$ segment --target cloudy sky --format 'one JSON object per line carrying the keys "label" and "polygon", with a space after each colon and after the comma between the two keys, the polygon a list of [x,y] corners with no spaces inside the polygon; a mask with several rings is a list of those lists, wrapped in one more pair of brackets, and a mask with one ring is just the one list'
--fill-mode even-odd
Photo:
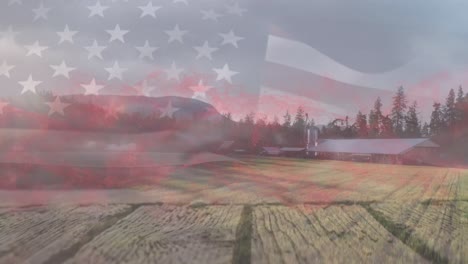
{"label": "cloudy sky", "polygon": [[256,111],[262,114],[282,116],[286,108],[293,112],[298,105],[303,105],[318,120],[348,114],[353,116],[358,109],[366,111],[377,96],[382,96],[386,104],[399,85],[404,85],[411,99],[420,102],[422,115],[426,115],[433,100],[445,97],[449,89],[468,84],[468,18],[465,13],[468,8],[468,3],[461,1],[350,1],[214,0],[26,0],[5,0],[0,2],[0,95],[4,97],[21,95],[42,90],[50,90],[57,94],[86,93],[159,96],[172,95],[192,97],[211,103],[222,112],[229,111],[239,115],[249,111]]}

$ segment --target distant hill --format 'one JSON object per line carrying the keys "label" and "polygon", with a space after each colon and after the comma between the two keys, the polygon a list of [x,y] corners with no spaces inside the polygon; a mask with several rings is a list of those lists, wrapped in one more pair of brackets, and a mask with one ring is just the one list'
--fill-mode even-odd
{"label": "distant hill", "polygon": [[54,112],[48,104],[54,102],[55,98],[52,94],[27,94],[4,101],[10,104],[3,108],[3,113],[0,117],[0,128],[58,129],[64,130],[115,132],[151,132],[175,129],[181,130],[188,129],[195,125],[213,122],[222,121],[224,117],[211,105],[195,99],[171,96],[158,98],[141,96],[95,95],[68,95],[60,97],[60,103],[67,104],[63,108],[63,114],[59,111]]}
{"label": "distant hill", "polygon": [[186,153],[213,150],[224,140],[223,135],[218,129],[214,129],[215,125],[225,119],[212,105],[194,99],[177,97],[165,97],[155,98],[140,96],[90,95],[71,95],[60,97],[61,102],[67,104],[62,113],[58,112],[50,113],[50,108],[47,103],[53,102],[56,98],[49,94],[41,95],[28,94],[8,100],[9,105],[3,108],[3,114],[0,114],[0,151],[96,151],[100,150],[113,151],[127,151],[173,152]]}
{"label": "distant hill", "polygon": [[195,99],[174,96],[158,97],[134,96],[102,95],[71,95],[64,98],[69,98],[80,104],[86,104],[90,103],[99,106],[121,106],[125,107],[121,111],[128,114],[137,113],[145,115],[151,115],[160,112],[160,109],[167,107],[170,102],[172,107],[180,109],[173,114],[176,119],[208,120],[217,121],[222,120],[222,116],[212,105]]}

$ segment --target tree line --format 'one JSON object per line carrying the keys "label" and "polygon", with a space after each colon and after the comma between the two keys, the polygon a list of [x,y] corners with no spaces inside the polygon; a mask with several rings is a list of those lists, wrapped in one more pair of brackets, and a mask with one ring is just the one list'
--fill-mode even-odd
{"label": "tree line", "polygon": [[[226,140],[232,140],[242,147],[254,151],[264,146],[279,146],[302,147],[306,144],[306,129],[310,127],[318,127],[320,139],[337,138],[404,138],[429,137],[433,139],[444,147],[458,149],[457,155],[468,155],[468,96],[460,86],[456,93],[453,88],[449,91],[444,103],[434,102],[430,120],[422,121],[418,109],[418,105],[416,101],[409,102],[403,87],[399,87],[392,99],[391,111],[384,113],[382,99],[377,97],[368,114],[359,110],[354,118],[345,117],[332,120],[326,125],[316,126],[313,118],[306,113],[303,107],[299,107],[294,114],[288,111],[280,117],[276,116],[270,119],[266,116],[257,117],[254,112],[248,114],[238,121],[234,121],[231,113],[227,113],[221,118],[216,121],[204,121],[200,118],[197,122],[204,122],[206,126],[216,131],[220,131]],[[189,129],[192,123],[190,120],[178,120],[165,117],[160,118],[158,114],[131,113],[116,113],[111,116],[103,106],[77,102],[73,96],[62,97],[62,101],[71,105],[67,109],[66,116],[56,115],[49,117],[40,114],[36,111],[4,110],[0,118],[0,127],[66,129],[82,131],[93,131],[127,133],[155,132],[171,129],[182,130]],[[28,100],[27,105],[44,105],[43,101],[53,101],[54,95],[49,91]]]}
{"label": "tree line", "polygon": [[[352,123],[348,116],[332,120],[327,124],[320,127],[320,138],[326,139],[333,138],[407,138],[430,137],[439,142],[448,144],[460,139],[468,142],[468,97],[460,86],[457,91],[451,88],[444,103],[434,102],[430,120],[423,121],[418,110],[418,101],[409,101],[403,87],[399,87],[392,99],[391,112],[384,114],[381,97],[376,99],[369,113],[358,112]],[[254,113],[248,114],[237,122],[233,122],[231,113],[224,114],[225,120],[222,129],[226,137],[252,148],[257,148],[263,146],[304,146],[306,128],[315,125],[314,120],[308,116],[303,107],[299,107],[294,116],[288,111],[284,114],[281,122],[276,115],[271,121],[265,116],[256,119]]]}

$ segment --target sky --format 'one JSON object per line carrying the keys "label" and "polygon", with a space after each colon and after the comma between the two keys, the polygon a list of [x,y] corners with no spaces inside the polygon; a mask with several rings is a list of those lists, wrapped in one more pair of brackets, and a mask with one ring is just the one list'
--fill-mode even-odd
{"label": "sky", "polygon": [[[405,87],[411,100],[418,100],[422,116],[427,119],[433,100],[444,100],[449,89],[468,84],[468,18],[465,13],[468,6],[466,1],[349,1],[215,0],[43,0],[5,0],[0,3],[0,44],[0,97],[21,96],[35,91],[50,90],[57,94],[92,93],[158,96],[173,95],[196,98],[212,104],[221,112],[231,112],[238,117],[251,110],[267,116],[282,116],[286,110],[292,112],[301,104],[319,123],[343,115],[354,116],[357,110],[368,111],[376,96],[383,96],[384,108],[389,106],[392,93],[401,85]],[[40,82],[33,88],[22,85],[28,80]],[[95,41],[102,52],[89,52]],[[76,34],[62,34],[67,28]],[[43,50],[33,49],[36,42]],[[11,30],[18,34],[4,34]],[[146,46],[146,53],[139,50]]]}

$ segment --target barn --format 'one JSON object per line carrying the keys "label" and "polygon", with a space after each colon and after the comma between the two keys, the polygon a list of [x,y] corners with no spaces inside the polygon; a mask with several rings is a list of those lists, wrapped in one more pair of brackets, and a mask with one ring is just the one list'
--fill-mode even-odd
{"label": "barn", "polygon": [[306,153],[306,148],[304,147],[285,147],[281,148],[282,155],[288,157],[305,157]]}
{"label": "barn", "polygon": [[413,138],[409,139],[326,139],[316,146],[309,147],[308,152],[319,158],[335,159],[342,160],[367,161],[371,162],[416,164],[427,163],[438,154],[439,145],[427,138]]}
{"label": "barn", "polygon": [[260,155],[269,156],[280,156],[282,154],[281,149],[282,148],[276,147],[262,147],[261,152],[260,150]]}

